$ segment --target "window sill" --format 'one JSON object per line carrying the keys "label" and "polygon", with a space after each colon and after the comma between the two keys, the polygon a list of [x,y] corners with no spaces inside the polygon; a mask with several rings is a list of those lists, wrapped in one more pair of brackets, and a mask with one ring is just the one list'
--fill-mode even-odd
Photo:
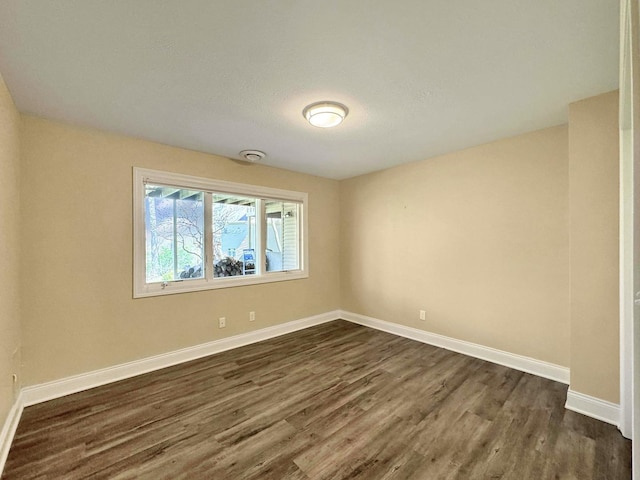
{"label": "window sill", "polygon": [[272,273],[255,276],[252,275],[216,278],[212,280],[202,279],[186,280],[170,282],[163,288],[161,283],[148,284],[135,286],[133,298],[142,298],[200,291],[253,285],[300,279],[308,278],[309,274],[305,271],[296,270],[283,272]]}

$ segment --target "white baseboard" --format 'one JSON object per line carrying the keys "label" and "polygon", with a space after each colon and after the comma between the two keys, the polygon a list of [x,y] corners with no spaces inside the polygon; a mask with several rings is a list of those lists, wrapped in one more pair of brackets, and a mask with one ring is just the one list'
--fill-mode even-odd
{"label": "white baseboard", "polygon": [[25,407],[128,378],[182,363],[286,334],[338,319],[340,311],[333,311],[238,335],[134,361],[38,385],[22,388],[22,400]]}
{"label": "white baseboard", "polygon": [[569,369],[558,365],[492,348],[402,325],[385,321],[346,311],[341,311],[340,316],[345,320],[382,331],[453,351],[549,379],[569,385]]}
{"label": "white baseboard", "polygon": [[1,477],[9,452],[24,406],[21,394],[19,394],[8,414],[8,415],[0,432],[0,475]]}
{"label": "white baseboard", "polygon": [[572,411],[600,420],[618,427],[620,418],[620,405],[577,392],[569,389],[567,393],[567,398],[565,408]]}

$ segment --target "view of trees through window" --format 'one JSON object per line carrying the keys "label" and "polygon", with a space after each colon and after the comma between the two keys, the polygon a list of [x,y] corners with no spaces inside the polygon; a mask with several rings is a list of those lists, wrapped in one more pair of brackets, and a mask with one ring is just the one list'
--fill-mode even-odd
{"label": "view of trees through window", "polygon": [[[256,215],[259,199],[229,194],[215,193],[211,194],[195,190],[157,185],[145,185],[146,278],[147,283],[206,278],[206,268],[212,268],[214,277],[224,277],[256,274],[255,257],[259,242]],[[299,229],[298,225],[299,203],[276,200],[264,200],[261,204],[266,216],[264,239],[264,267],[268,273],[299,269]],[[211,202],[211,219],[210,223],[212,243],[213,260],[210,266],[205,265],[205,224],[205,199]]]}
{"label": "view of trees through window", "polygon": [[176,188],[147,185],[145,193],[146,261],[146,281],[151,282],[172,281],[187,278],[203,278],[204,242],[204,209],[203,192]]}

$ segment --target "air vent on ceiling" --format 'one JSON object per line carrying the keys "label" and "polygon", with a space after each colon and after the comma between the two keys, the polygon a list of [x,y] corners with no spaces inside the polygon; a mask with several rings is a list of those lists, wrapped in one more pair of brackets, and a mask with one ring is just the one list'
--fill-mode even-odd
{"label": "air vent on ceiling", "polygon": [[240,152],[240,156],[246,160],[247,161],[252,162],[256,162],[262,160],[266,155],[264,152],[256,150],[244,150]]}

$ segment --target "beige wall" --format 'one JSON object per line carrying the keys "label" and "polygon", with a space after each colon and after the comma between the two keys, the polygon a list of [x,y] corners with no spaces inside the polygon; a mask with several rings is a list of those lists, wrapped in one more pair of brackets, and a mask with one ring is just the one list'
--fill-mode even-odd
{"label": "beige wall", "polygon": [[3,80],[0,75],[0,256],[1,260],[0,277],[0,430],[12,405],[17,388],[14,388],[12,374],[20,374],[20,337],[19,258],[21,249],[19,239],[19,201],[20,117]]}
{"label": "beige wall", "polygon": [[618,92],[612,92],[569,105],[569,165],[570,187],[571,282],[571,389],[583,393],[616,403],[619,401],[619,233],[619,165]]}
{"label": "beige wall", "polygon": [[[24,115],[22,172],[25,182],[21,197],[25,214],[22,225],[23,251],[21,266],[24,276],[23,332],[26,384],[35,384],[101,368],[332,310],[339,308],[340,274],[337,264],[338,251],[339,187],[335,181],[257,165],[248,165],[214,156],[96,131],[81,129]],[[309,192],[310,275],[308,279],[132,300],[132,166]],[[217,328],[218,316],[226,316],[228,326],[223,330]],[[256,323],[248,323],[249,310],[256,311]]]}
{"label": "beige wall", "polygon": [[[565,366],[569,366],[569,267],[567,126],[559,126],[358,177],[341,182],[341,227],[342,307],[347,310]],[[418,309],[426,309],[426,321],[418,320]]]}

